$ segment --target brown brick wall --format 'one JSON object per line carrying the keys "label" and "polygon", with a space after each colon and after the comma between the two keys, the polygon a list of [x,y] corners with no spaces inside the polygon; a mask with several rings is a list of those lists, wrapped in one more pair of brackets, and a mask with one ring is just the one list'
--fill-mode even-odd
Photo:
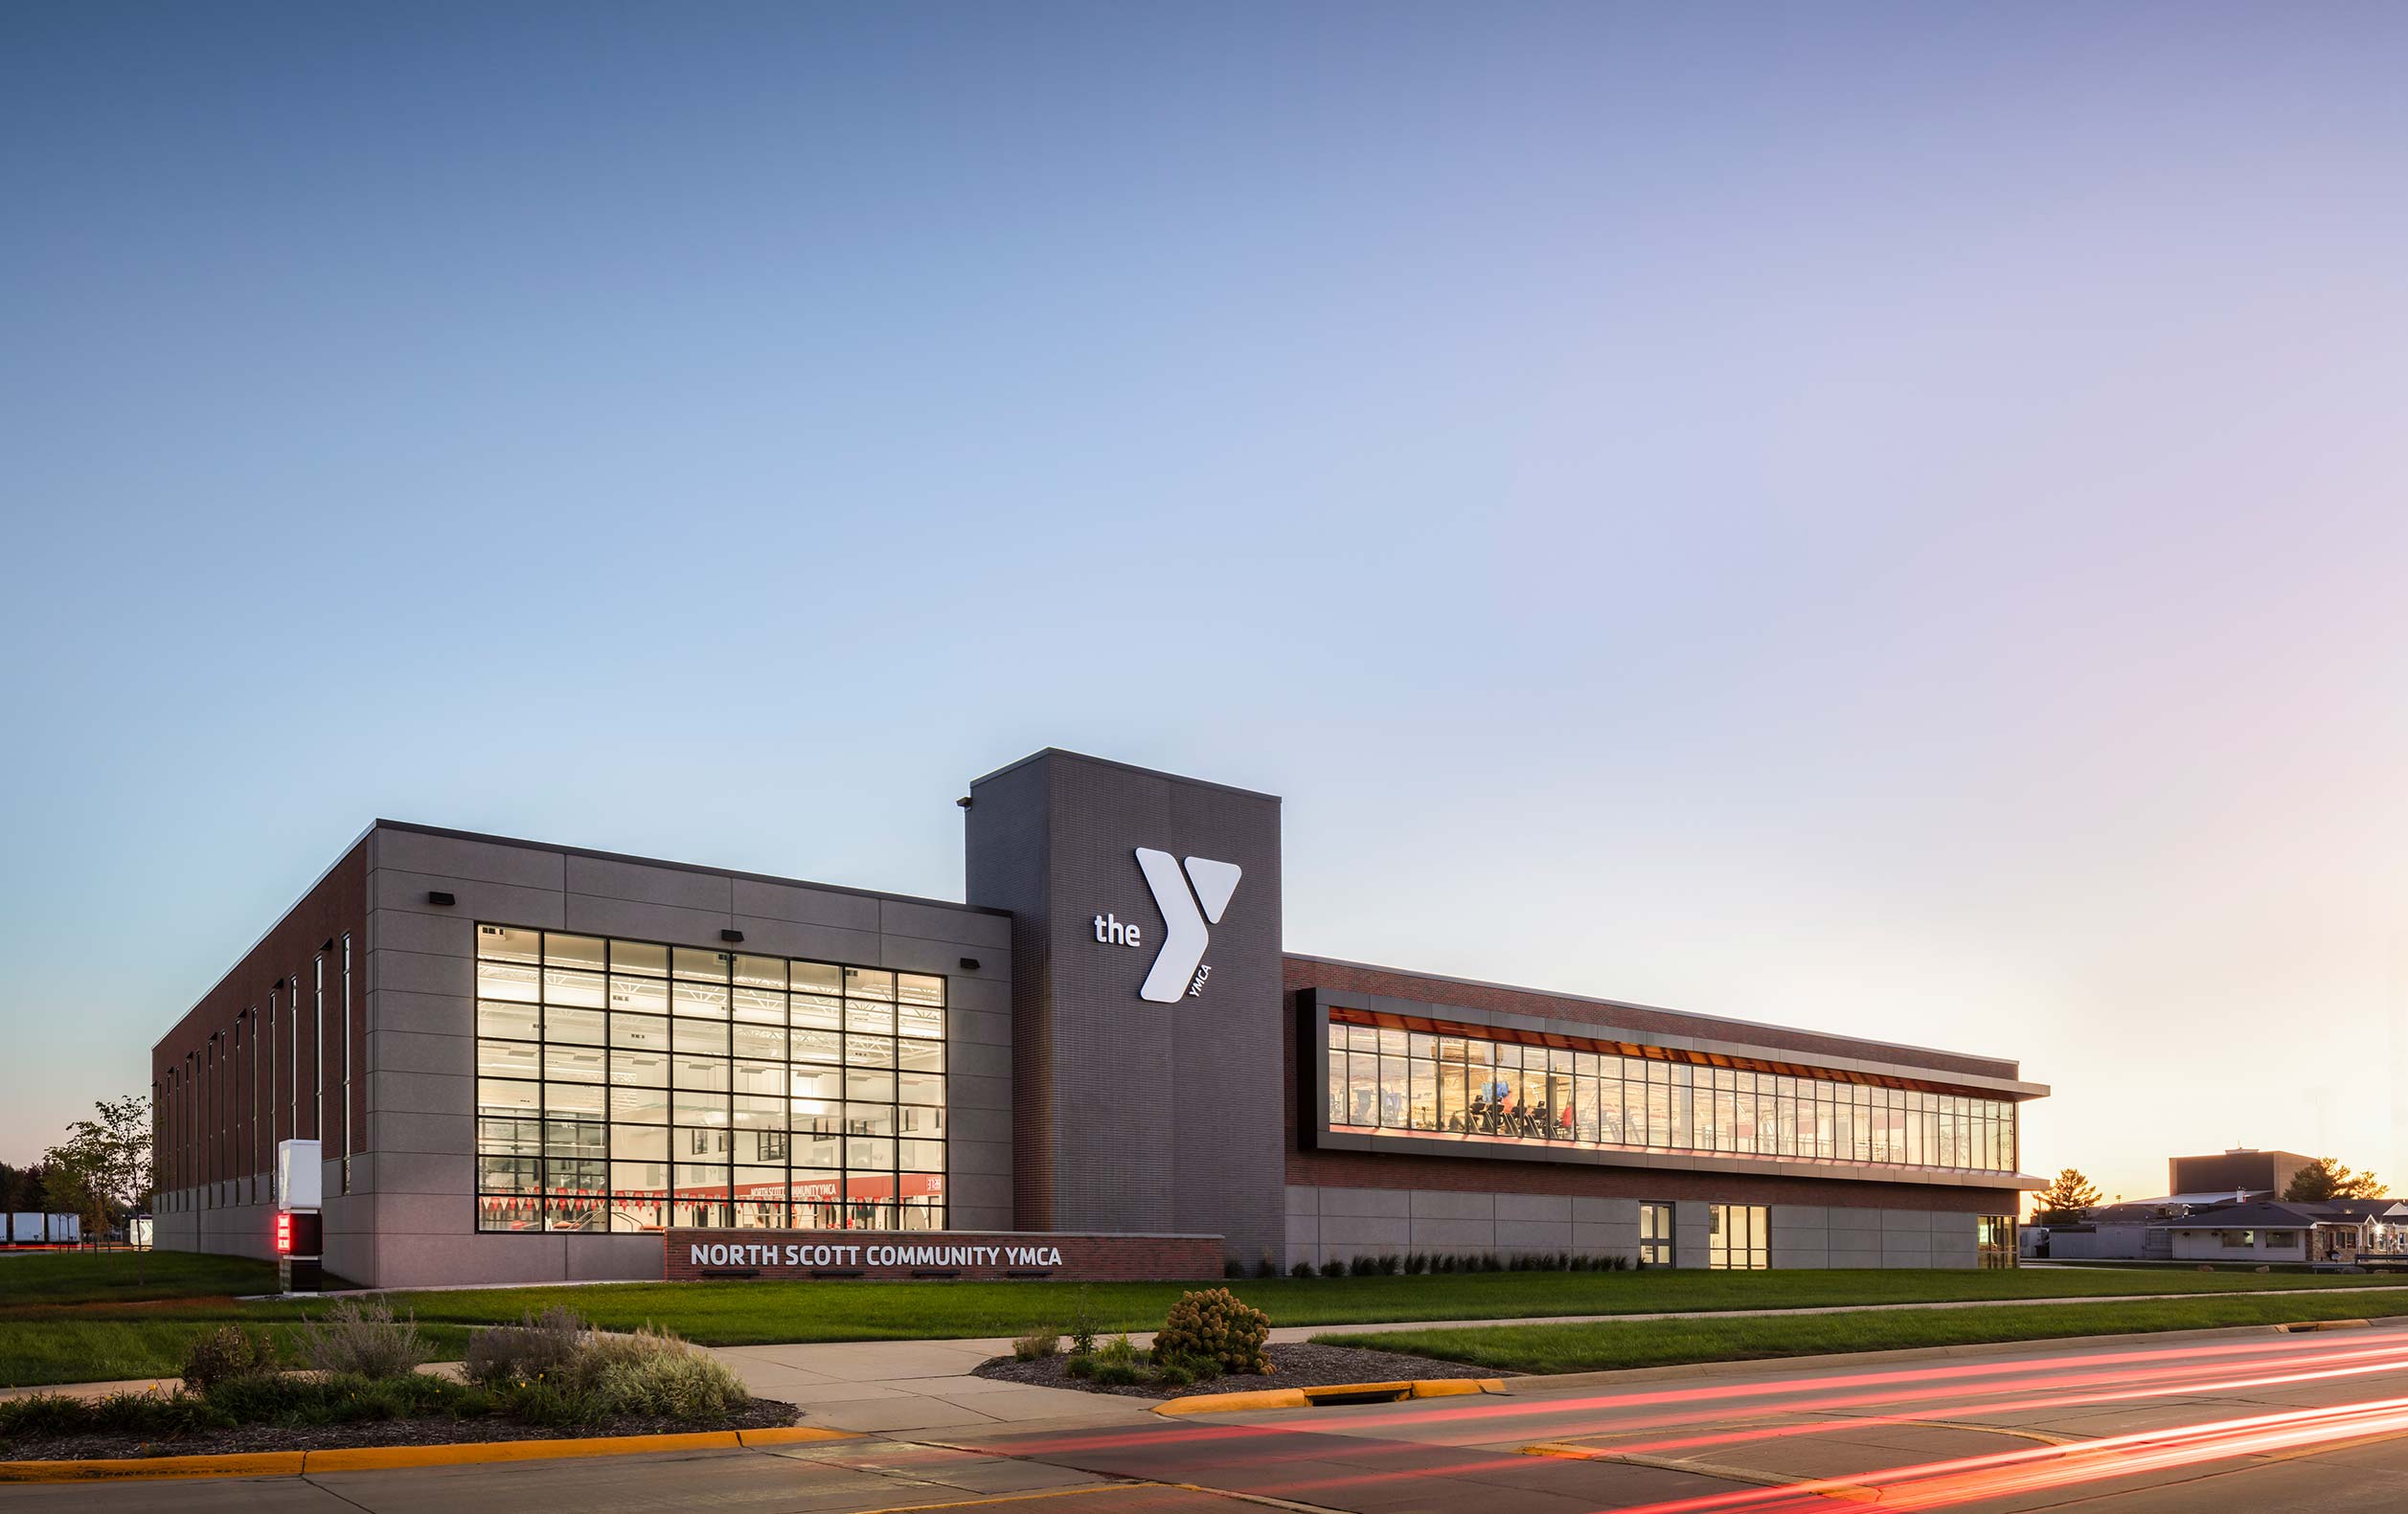
{"label": "brown brick wall", "polygon": [[[673,1230],[664,1233],[664,1277],[672,1281],[723,1277],[805,1278],[857,1272],[871,1280],[951,1276],[964,1279],[992,1279],[1041,1273],[1048,1277],[1071,1280],[1207,1279],[1223,1276],[1223,1242],[1220,1236],[1161,1236],[947,1232],[924,1232],[837,1231]],[[950,1261],[898,1260],[878,1255],[885,1249],[988,1248],[1003,1254],[992,1260]],[[1010,1257],[1012,1250],[1060,1252],[1059,1266]],[[693,1261],[693,1248],[743,1248],[726,1260]]]}
{"label": "brown brick wall", "polygon": [[[307,1063],[320,1054],[311,1025],[316,958],[327,941],[328,1014],[339,1014],[341,1006],[341,938],[349,932],[353,948],[353,1109],[364,1111],[366,847],[364,840],[336,863],[152,1049],[151,1073],[158,1191],[165,1193],[271,1170],[276,1141],[317,1136]],[[345,1123],[339,1104],[343,1068],[328,1064],[325,1071],[330,1142],[341,1138]],[[254,1120],[254,1039],[273,1031],[275,1085],[268,1085],[269,1057],[265,1047],[257,1049],[258,1118]],[[291,1063],[296,1007],[300,1012],[300,1069]],[[225,1065],[209,1073],[212,1034]],[[334,1058],[342,1043],[330,1033],[322,1054]],[[296,1073],[301,1077],[297,1130],[292,1098]],[[274,1022],[269,1022],[269,985],[277,983]],[[234,1054],[238,1025],[242,1040],[239,1056]],[[183,1078],[188,1056],[193,1078]]]}

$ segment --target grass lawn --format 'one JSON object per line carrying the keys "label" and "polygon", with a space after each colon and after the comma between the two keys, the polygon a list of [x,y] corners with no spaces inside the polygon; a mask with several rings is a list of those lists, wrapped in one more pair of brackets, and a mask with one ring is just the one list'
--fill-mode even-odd
{"label": "grass lawn", "polygon": [[1893,1349],[2273,1324],[2317,1320],[2408,1316],[2408,1293],[2375,1293],[2358,1297],[2201,1298],[2115,1305],[2082,1304],[1897,1312],[1855,1312],[1790,1318],[1614,1322],[1556,1325],[1512,1325],[1322,1337],[1324,1343],[1430,1356],[1484,1367],[1540,1374]]}
{"label": "grass lawn", "polygon": [[[1924,1271],[1538,1273],[1244,1280],[1231,1285],[1281,1325],[1832,1305],[2378,1285],[2387,1278],[2186,1272],[2032,1271]],[[605,1328],[655,1323],[703,1345],[1006,1336],[1068,1324],[1082,1295],[1101,1332],[1155,1328],[1186,1285],[1175,1283],[736,1281],[412,1293],[394,1297],[396,1310],[413,1312],[444,1356],[457,1357],[472,1325],[516,1320],[529,1311],[564,1301]],[[156,1252],[145,1259],[148,1287],[133,1285],[136,1257],[123,1254],[61,1254],[0,1260],[0,1387],[172,1374],[194,1334],[227,1321],[283,1328],[320,1306],[284,1301],[239,1303],[230,1295],[273,1287],[269,1264]],[[1749,1320],[1738,1329],[1760,1334],[1769,1322]]]}

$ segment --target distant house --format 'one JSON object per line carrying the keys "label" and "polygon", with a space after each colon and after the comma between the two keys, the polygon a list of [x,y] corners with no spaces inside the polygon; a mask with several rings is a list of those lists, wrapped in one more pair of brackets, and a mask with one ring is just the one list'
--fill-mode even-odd
{"label": "distant house", "polygon": [[2205,1209],[2149,1227],[2167,1236],[2169,1259],[2179,1261],[2233,1262],[2355,1262],[2368,1255],[2398,1253],[2408,1238],[2408,1204],[2382,1199],[2315,1203],[2260,1201]]}
{"label": "distant house", "polygon": [[2217,1192],[2179,1192],[2166,1196],[2093,1207],[2077,1222],[2027,1228],[2027,1233],[2036,1232],[2030,1254],[2056,1260],[2171,1260],[2170,1243],[2164,1223],[2206,1210],[2272,1196],[2262,1191],[2228,1190]]}

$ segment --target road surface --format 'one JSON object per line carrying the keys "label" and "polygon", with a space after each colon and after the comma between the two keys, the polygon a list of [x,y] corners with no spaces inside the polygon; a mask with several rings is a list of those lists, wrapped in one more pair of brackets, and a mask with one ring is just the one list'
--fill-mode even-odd
{"label": "road surface", "polygon": [[1242,1514],[1268,1506],[1361,1514],[1827,1514],[1849,1505],[1983,1513],[2079,1507],[2085,1514],[2408,1508],[2408,1325],[2290,1335],[2268,1330],[2020,1348],[2013,1352],[1654,1371],[1529,1382],[1507,1394],[1141,1422],[1060,1423],[990,1434],[875,1437],[778,1450],[318,1475],[306,1479],[0,1489],[0,1511],[241,1510],[246,1514],[417,1514],[463,1508],[507,1509],[511,1514],[635,1514],[683,1508],[761,1514],[977,1508],[984,1514]]}

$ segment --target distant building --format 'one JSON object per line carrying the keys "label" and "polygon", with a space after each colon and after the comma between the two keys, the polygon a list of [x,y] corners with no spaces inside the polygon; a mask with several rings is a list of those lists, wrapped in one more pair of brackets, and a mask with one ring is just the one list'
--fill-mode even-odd
{"label": "distant building", "polygon": [[2317,1203],[2254,1202],[2207,1210],[2150,1227],[2166,1235],[2170,1259],[2178,1261],[2331,1262],[2351,1263],[2369,1255],[2399,1254],[2408,1235],[2408,1204],[2382,1199]]}
{"label": "distant building", "polygon": [[2315,1160],[2296,1153],[2236,1148],[2215,1155],[2169,1158],[2169,1194],[2185,1195],[2212,1192],[2281,1195],[2295,1173]]}

